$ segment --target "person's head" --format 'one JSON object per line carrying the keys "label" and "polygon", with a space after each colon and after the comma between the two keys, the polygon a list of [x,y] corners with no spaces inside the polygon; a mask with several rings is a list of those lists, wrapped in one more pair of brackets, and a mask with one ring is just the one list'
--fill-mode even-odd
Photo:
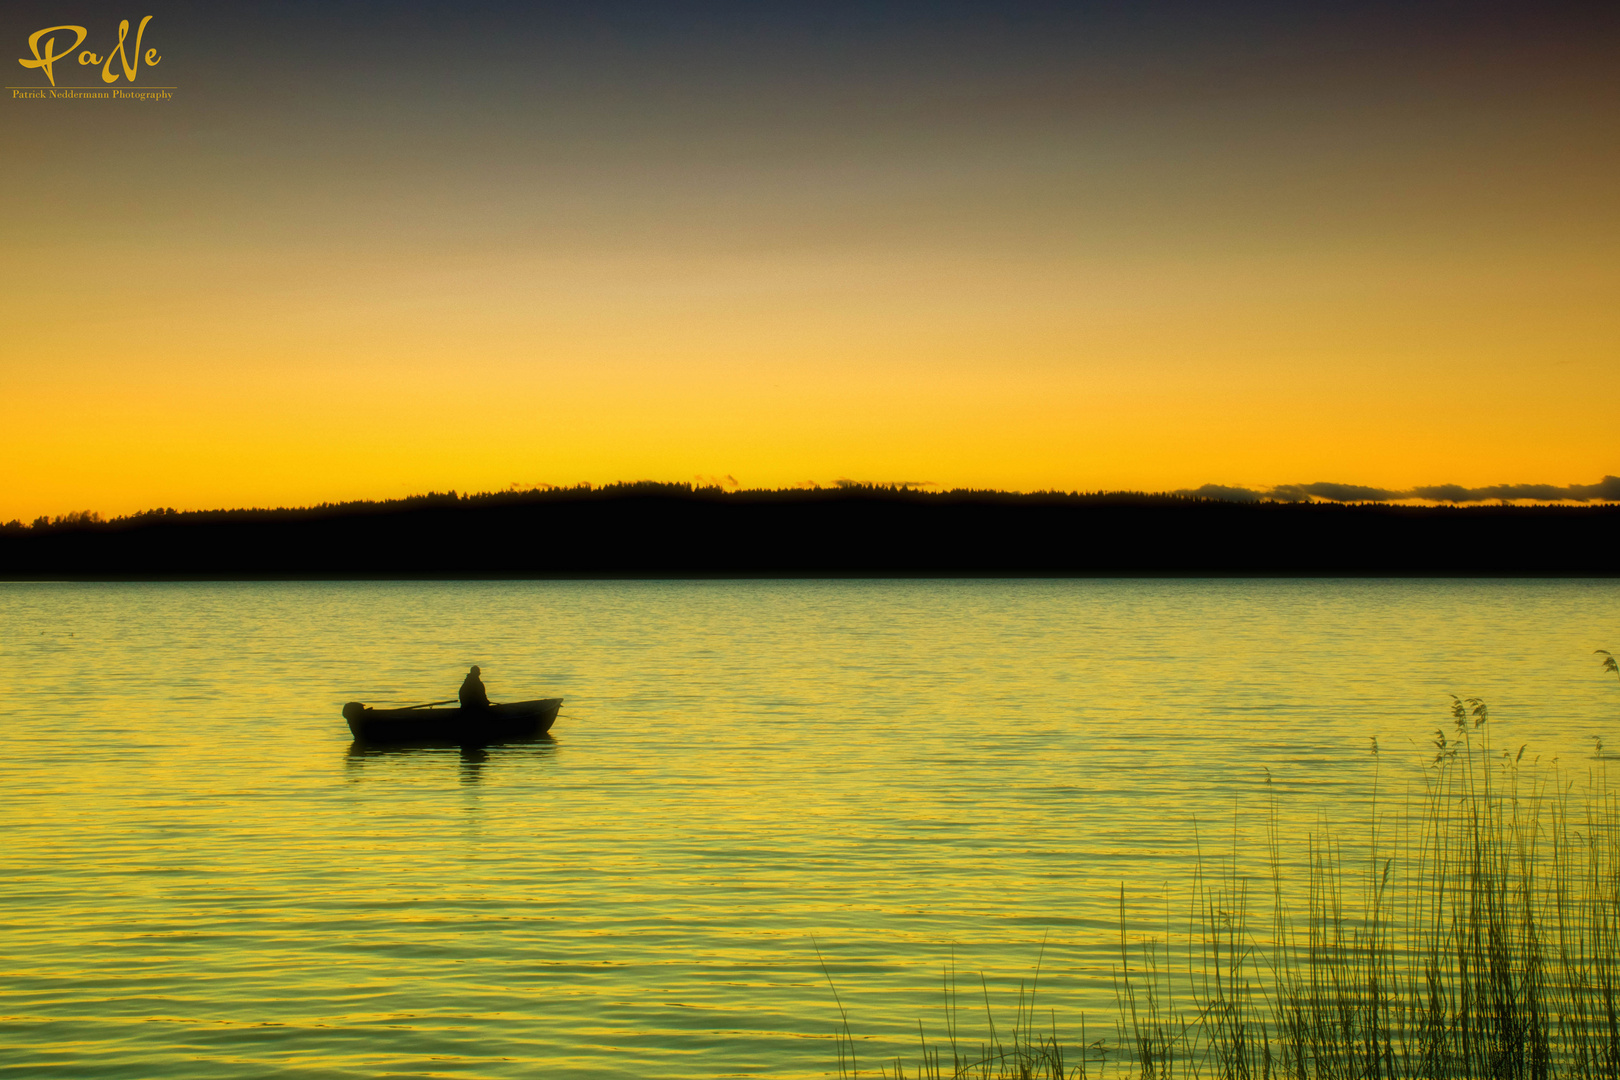
{"label": "person's head", "polygon": [[470,675],[475,676],[481,676],[481,671],[479,667],[475,665],[470,668]]}

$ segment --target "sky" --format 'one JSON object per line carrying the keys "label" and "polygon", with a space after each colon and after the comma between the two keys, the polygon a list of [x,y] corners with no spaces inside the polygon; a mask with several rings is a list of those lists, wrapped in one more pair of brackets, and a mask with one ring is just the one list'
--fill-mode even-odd
{"label": "sky", "polygon": [[[1430,485],[1591,485],[1620,468],[1620,10],[1590,4],[1046,3],[149,4],[19,0],[0,11],[0,37],[13,52],[0,115],[0,520],[74,511],[293,505],[440,490],[730,476],[749,488],[859,480],[1027,490],[1254,489],[1328,482],[1398,492]],[[167,99],[40,99],[44,70],[20,65],[35,30],[79,24],[102,59],[149,14],[140,49],[160,57],[111,87],[166,88]],[[57,60],[56,85],[104,87],[101,65]]]}

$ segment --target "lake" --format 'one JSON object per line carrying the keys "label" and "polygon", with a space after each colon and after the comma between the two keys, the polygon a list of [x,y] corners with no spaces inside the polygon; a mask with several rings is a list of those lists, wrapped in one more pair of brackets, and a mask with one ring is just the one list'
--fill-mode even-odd
{"label": "lake", "polygon": [[[1040,996],[1061,1029],[1112,1023],[1120,893],[1149,920],[1181,895],[1200,855],[1253,846],[1272,794],[1289,843],[1327,827],[1354,834],[1372,791],[1409,791],[1456,694],[1488,701],[1494,742],[1581,776],[1599,767],[1593,737],[1620,743],[1620,681],[1600,671],[1593,649],[1620,649],[1620,581],[1278,579],[0,584],[0,661],[7,671],[0,801],[0,1071],[59,1077],[811,1077],[834,1071],[835,983],[864,1063],[915,1048],[918,1021],[942,1034],[941,965],[953,963],[1007,1011],[1040,960]],[[564,696],[553,739],[479,750],[355,748],[338,711],[346,700],[402,704],[450,697],[476,662],[494,700]]]}

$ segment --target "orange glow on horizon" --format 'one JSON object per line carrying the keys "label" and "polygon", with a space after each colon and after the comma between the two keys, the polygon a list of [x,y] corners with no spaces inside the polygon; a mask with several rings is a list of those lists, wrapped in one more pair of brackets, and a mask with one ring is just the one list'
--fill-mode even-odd
{"label": "orange glow on horizon", "polygon": [[165,75],[194,89],[142,112],[12,106],[4,115],[13,165],[1,268],[0,521],[83,510],[292,505],[443,490],[722,475],[762,488],[855,477],[1014,490],[1153,490],[1329,481],[1401,489],[1427,484],[1588,483],[1619,470],[1613,402],[1620,401],[1620,159],[1611,104],[1580,78],[1536,74],[1521,94],[1497,71],[1422,66],[1397,87],[1358,70],[1317,81],[1286,71],[1272,90],[1189,88],[1014,83],[1005,98],[950,81],[939,99],[866,89],[871,117],[768,83],[788,112],[754,111],[682,68],[688,99],[535,90],[476,117],[445,112],[430,85],[371,97],[247,97],[186,67],[186,51],[165,45]]}

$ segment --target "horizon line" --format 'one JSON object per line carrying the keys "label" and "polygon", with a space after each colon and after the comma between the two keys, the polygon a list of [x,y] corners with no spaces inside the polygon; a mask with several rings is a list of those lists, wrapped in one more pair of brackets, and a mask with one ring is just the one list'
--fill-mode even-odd
{"label": "horizon line", "polygon": [[1010,489],[963,487],[945,488],[932,481],[868,481],[840,478],[829,485],[808,481],[784,487],[745,487],[727,475],[728,484],[704,476],[693,481],[621,480],[599,485],[585,480],[569,486],[542,483],[475,492],[430,491],[393,497],[338,500],[298,505],[191,508],[155,507],[105,518],[99,511],[84,510],[55,515],[38,515],[27,523],[16,517],[0,524],[6,530],[105,525],[156,518],[198,515],[300,513],[398,506],[428,502],[460,503],[588,494],[646,494],[728,496],[860,493],[943,497],[967,495],[1024,498],[1104,499],[1108,498],[1159,499],[1217,504],[1384,506],[1388,505],[1451,506],[1515,505],[1601,507],[1620,503],[1620,477],[1609,475],[1593,485],[1498,485],[1479,488],[1439,485],[1397,490],[1320,482],[1307,485],[1278,485],[1266,490],[1208,484],[1199,487],[1154,491],[1142,489]]}

